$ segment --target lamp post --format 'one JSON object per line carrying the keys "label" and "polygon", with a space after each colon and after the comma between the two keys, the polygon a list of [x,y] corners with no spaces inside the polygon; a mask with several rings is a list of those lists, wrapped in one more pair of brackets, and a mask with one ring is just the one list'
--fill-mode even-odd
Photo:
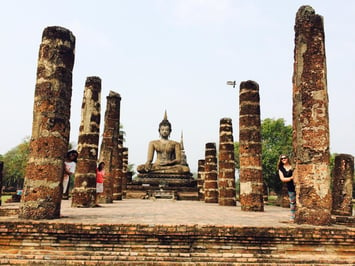
{"label": "lamp post", "polygon": [[226,84],[229,85],[233,86],[234,89],[236,85],[236,81],[235,80],[233,81],[227,81]]}

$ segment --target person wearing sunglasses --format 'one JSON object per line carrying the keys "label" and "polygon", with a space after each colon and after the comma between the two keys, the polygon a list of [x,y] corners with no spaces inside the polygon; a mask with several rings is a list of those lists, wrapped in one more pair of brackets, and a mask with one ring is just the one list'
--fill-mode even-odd
{"label": "person wearing sunglasses", "polygon": [[296,198],[295,185],[293,179],[294,179],[292,166],[287,155],[282,154],[279,158],[278,165],[278,173],[281,181],[286,183],[288,191],[288,193],[290,204],[290,210],[291,212],[290,221],[293,222],[295,218],[296,204]]}

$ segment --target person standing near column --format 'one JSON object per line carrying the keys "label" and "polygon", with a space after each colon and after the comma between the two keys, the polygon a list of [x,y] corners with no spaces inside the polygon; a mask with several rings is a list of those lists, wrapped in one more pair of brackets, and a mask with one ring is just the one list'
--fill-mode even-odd
{"label": "person standing near column", "polygon": [[64,163],[64,167],[63,186],[63,192],[62,199],[66,199],[65,200],[69,199],[70,181],[71,176],[74,174],[76,168],[76,164],[78,156],[78,152],[76,150],[72,150],[68,152]]}
{"label": "person standing near column", "polygon": [[293,182],[294,177],[292,176],[293,172],[293,169],[291,164],[290,163],[288,156],[287,156],[283,154],[279,157],[278,166],[278,173],[281,181],[286,183],[288,191],[288,193],[290,204],[290,210],[291,212],[290,221],[293,222],[295,218],[296,204],[296,195],[294,181]]}
{"label": "person standing near column", "polygon": [[98,203],[99,195],[97,194],[103,193],[103,186],[105,174],[105,169],[104,171],[105,164],[104,162],[100,162],[96,170],[96,205],[94,206],[99,207],[101,206]]}

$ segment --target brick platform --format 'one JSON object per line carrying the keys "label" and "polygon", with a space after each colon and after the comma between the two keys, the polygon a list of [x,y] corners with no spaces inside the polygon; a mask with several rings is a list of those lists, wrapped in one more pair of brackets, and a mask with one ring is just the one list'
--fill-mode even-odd
{"label": "brick platform", "polygon": [[[323,226],[304,226],[286,223],[289,213],[288,209],[270,206],[265,206],[265,212],[242,212],[239,207],[231,207],[192,201],[176,201],[163,199],[151,200],[142,200],[130,199],[107,204],[100,208],[83,209],[70,207],[70,201],[63,201],[61,219],[36,221],[20,220],[16,215],[0,217],[0,265],[7,265],[159,265],[296,265],[355,265],[355,228],[343,225]],[[16,209],[16,204],[5,205],[0,208]]]}

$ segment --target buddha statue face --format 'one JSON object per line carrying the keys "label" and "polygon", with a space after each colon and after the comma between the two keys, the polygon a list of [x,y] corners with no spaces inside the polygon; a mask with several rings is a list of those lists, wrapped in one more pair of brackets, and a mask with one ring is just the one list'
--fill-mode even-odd
{"label": "buddha statue face", "polygon": [[163,120],[159,125],[159,133],[161,137],[166,139],[170,136],[171,130],[171,125],[169,121],[167,120]]}
{"label": "buddha statue face", "polygon": [[169,126],[161,126],[159,132],[161,137],[163,138],[167,138],[171,135],[170,134],[171,131]]}

